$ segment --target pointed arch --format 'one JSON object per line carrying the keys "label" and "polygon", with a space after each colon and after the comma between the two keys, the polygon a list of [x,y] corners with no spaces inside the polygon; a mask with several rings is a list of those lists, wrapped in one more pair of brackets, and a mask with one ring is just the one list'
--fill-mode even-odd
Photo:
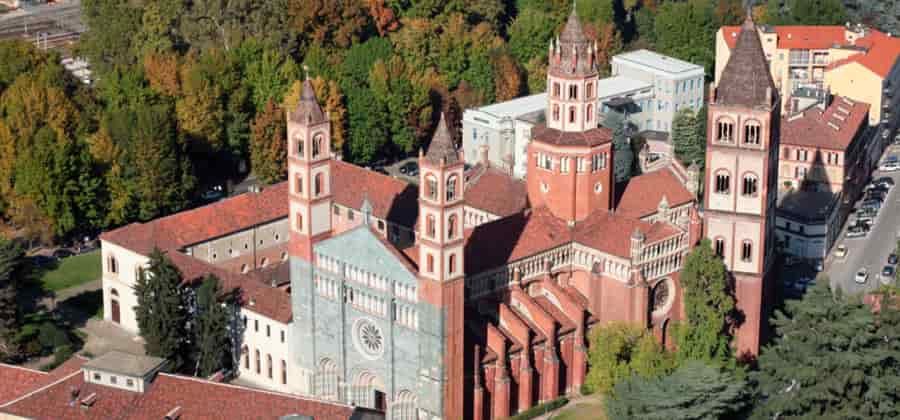
{"label": "pointed arch", "polygon": [[417,397],[407,390],[401,390],[396,396],[391,405],[391,418],[395,420],[416,420],[417,408]]}

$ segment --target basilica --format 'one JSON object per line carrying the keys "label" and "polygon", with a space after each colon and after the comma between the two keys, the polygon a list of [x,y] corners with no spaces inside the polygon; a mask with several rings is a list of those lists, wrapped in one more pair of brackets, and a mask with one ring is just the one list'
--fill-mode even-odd
{"label": "basilica", "polygon": [[[306,80],[299,104],[287,113],[288,181],[154,221],[129,225],[103,234],[105,318],[135,333],[133,284],[150,251],[158,247],[179,267],[186,282],[215,273],[227,288],[241,289],[244,340],[236,348],[237,380],[280,392],[305,395],[384,411],[389,419],[500,419],[579,390],[586,376],[590,330],[612,321],[625,321],[649,328],[664,345],[671,346],[671,327],[684,313],[679,275],[688,252],[706,236],[732,272],[742,320],[735,344],[739,353],[757,354],[769,303],[775,174],[779,103],[754,23],[747,18],[719,84],[710,90],[706,175],[675,162],[615,183],[613,133],[599,124],[597,45],[586,36],[574,10],[563,30],[548,48],[548,102],[543,122],[532,129],[524,181],[488,163],[466,165],[442,115],[428,148],[420,152],[418,186],[343,162],[332,153],[329,120]],[[696,195],[704,183],[702,205]]]}

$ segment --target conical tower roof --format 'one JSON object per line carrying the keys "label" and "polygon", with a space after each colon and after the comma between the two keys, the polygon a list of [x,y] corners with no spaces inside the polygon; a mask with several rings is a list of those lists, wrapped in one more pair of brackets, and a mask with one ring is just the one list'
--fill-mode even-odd
{"label": "conical tower roof", "polygon": [[441,117],[425,156],[427,160],[435,164],[439,164],[443,161],[446,164],[451,164],[459,162],[459,154],[454,144],[445,120],[445,116],[441,112]]}
{"label": "conical tower roof", "polygon": [[552,74],[565,77],[585,77],[595,75],[599,69],[595,55],[595,48],[594,43],[585,33],[574,6],[567,21],[555,43],[551,43],[550,61],[548,71]]}
{"label": "conical tower roof", "polygon": [[297,122],[310,125],[324,123],[327,119],[315,95],[314,89],[308,77],[302,83],[302,90],[299,102],[295,108],[291,113],[291,119]]}
{"label": "conical tower roof", "polygon": [[771,106],[770,100],[767,96],[767,90],[771,89],[770,91],[773,96],[777,94],[755,24],[748,12],[735,46],[724,69],[716,91],[716,103],[728,105],[759,106]]}
{"label": "conical tower roof", "polygon": [[589,41],[583,30],[583,28],[577,15],[575,8],[573,7],[565,26],[560,36],[560,40],[561,44],[570,46],[574,43],[588,43]]}

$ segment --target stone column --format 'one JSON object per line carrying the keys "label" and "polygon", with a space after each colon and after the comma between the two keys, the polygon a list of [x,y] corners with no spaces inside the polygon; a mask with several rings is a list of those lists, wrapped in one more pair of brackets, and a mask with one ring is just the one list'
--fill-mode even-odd
{"label": "stone column", "polygon": [[585,312],[581,311],[577,321],[577,328],[576,328],[573,345],[573,360],[571,366],[572,383],[575,390],[579,390],[583,384],[586,373],[587,353],[585,342],[585,333],[586,319]]}
{"label": "stone column", "polygon": [[544,364],[542,375],[541,403],[553,400],[557,397],[559,386],[559,359],[557,353],[556,341],[557,337],[556,330],[554,327],[547,338],[547,342],[545,343],[546,349],[543,362]]}
{"label": "stone column", "polygon": [[522,350],[519,375],[519,402],[518,406],[520,411],[525,410],[532,406],[532,404],[534,370],[531,364],[531,343],[525,343],[525,346]]}

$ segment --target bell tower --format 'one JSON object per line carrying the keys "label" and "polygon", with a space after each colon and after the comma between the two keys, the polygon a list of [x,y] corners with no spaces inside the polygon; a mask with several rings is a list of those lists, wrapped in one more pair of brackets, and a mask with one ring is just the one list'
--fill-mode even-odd
{"label": "bell tower", "polygon": [[596,43],[589,40],[584,33],[574,7],[562,32],[555,40],[551,40],[549,48],[549,64],[547,78],[548,104],[546,119],[548,127],[566,132],[582,132],[598,126],[597,115],[597,84],[599,76],[599,69],[596,58]]}
{"label": "bell tower", "polygon": [[289,249],[290,255],[312,262],[313,243],[326,238],[331,234],[332,226],[331,216],[332,194],[330,182],[331,178],[331,161],[332,157],[329,119],[319,105],[310,81],[307,76],[302,87],[301,97],[296,108],[287,112],[290,244]]}
{"label": "bell tower", "polygon": [[420,175],[418,243],[419,291],[420,301],[427,305],[438,315],[434,321],[420,324],[432,345],[426,345],[425,357],[433,361],[428,369],[441,390],[443,418],[450,419],[463,418],[464,366],[464,248],[463,220],[464,202],[464,162],[460,152],[454,146],[443,113],[427,152],[419,154]]}
{"label": "bell tower", "polygon": [[777,184],[777,155],[779,148],[779,100],[754,22],[748,13],[743,24],[736,45],[717,85],[711,87],[708,119],[705,203],[706,213],[704,230],[716,253],[721,257],[733,277],[738,307],[745,318],[736,331],[736,346],[739,355],[758,355],[771,303],[770,281],[775,237],[774,224]]}

